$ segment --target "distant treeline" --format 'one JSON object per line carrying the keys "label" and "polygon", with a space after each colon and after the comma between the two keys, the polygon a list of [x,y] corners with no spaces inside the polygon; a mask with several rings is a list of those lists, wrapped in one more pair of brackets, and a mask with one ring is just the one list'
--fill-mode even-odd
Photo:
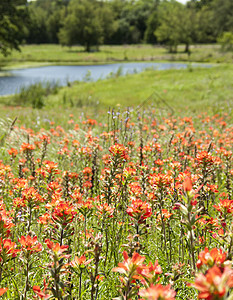
{"label": "distant treeline", "polygon": [[157,43],[167,45],[170,52],[176,52],[177,45],[181,43],[186,44],[186,51],[189,52],[189,45],[195,43],[210,43],[214,42],[225,32],[233,32],[233,0],[191,0],[185,5],[173,0],[169,1],[155,0],[112,0],[108,1],[90,0],[38,0],[28,3],[29,22],[27,22],[27,31],[25,37],[25,42],[30,44],[53,43],[70,46],[78,44],[83,45],[88,52],[92,46],[97,46],[103,44],[126,44],[149,43]]}

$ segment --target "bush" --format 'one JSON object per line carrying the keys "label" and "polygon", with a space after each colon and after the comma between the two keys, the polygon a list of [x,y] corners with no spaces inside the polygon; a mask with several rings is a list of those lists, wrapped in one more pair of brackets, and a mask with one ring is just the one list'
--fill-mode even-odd
{"label": "bush", "polygon": [[233,33],[231,32],[227,32],[223,33],[220,37],[219,36],[218,43],[221,44],[221,50],[225,52],[229,51],[233,51]]}

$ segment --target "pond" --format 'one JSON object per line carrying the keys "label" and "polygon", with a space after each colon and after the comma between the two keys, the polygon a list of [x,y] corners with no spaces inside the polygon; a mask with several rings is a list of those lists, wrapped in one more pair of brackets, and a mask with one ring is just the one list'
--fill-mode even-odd
{"label": "pond", "polygon": [[[116,75],[124,75],[132,73],[138,73],[148,68],[152,68],[156,70],[179,69],[183,69],[188,67],[189,65],[185,63],[162,63],[144,62],[146,63],[138,62],[133,63],[120,63],[104,65],[73,66],[49,66],[33,68],[11,70],[10,76],[4,76],[0,77],[0,95],[6,95],[13,94],[19,92],[21,87],[25,87],[35,83],[42,82],[53,82],[63,86],[67,85],[68,82],[79,81],[95,81]],[[208,65],[201,65],[199,66],[209,67]],[[197,64],[193,65],[191,66],[198,66]]]}

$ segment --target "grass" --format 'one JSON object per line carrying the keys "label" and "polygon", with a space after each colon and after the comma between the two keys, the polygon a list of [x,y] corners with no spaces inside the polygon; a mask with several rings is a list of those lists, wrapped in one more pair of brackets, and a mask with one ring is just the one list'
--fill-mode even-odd
{"label": "grass", "polygon": [[71,48],[66,47],[62,47],[59,45],[26,45],[21,47],[21,52],[13,51],[11,55],[5,58],[0,54],[0,65],[4,69],[40,66],[56,64],[56,65],[63,64],[67,65],[71,64],[73,65],[94,64],[111,63],[121,61],[185,61],[208,62],[214,62],[219,63],[224,62],[228,63],[233,61],[233,56],[231,52],[227,53],[221,53],[219,45],[196,45],[191,47],[191,54],[189,57],[184,51],[184,46],[178,46],[178,54],[169,54],[165,48],[157,46],[147,45],[136,45],[114,46],[101,46],[99,51],[88,53],[83,51],[83,47],[75,46]]}
{"label": "grass", "polygon": [[[56,94],[49,94],[45,101],[45,108],[52,111],[55,106],[64,109],[78,110],[83,109],[96,111],[96,109],[104,109],[110,107],[122,106],[122,107],[139,105],[148,106],[155,103],[160,109],[178,113],[183,110],[188,110],[191,112],[197,112],[208,111],[214,114],[224,109],[231,110],[233,101],[232,96],[233,85],[231,79],[233,76],[233,66],[229,65],[221,65],[210,68],[194,68],[190,70],[174,70],[158,71],[148,70],[143,73],[112,78],[95,82],[81,83],[74,83],[69,87],[60,88]],[[1,98],[2,105],[12,103],[12,96]],[[5,108],[8,112],[8,114],[12,114],[11,108]]]}

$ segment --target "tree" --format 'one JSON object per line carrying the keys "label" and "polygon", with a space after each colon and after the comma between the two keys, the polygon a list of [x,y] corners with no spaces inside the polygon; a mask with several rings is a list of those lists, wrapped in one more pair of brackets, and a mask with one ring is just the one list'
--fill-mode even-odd
{"label": "tree", "polygon": [[68,4],[67,0],[39,0],[30,2],[28,6],[30,21],[28,27],[29,33],[26,39],[27,43],[58,43],[58,33],[62,25],[66,12],[66,8]]}
{"label": "tree", "polygon": [[190,49],[189,48],[192,43],[197,39],[197,25],[198,27],[197,18],[197,14],[195,9],[191,8],[187,8],[187,6],[183,6],[183,7],[180,11],[180,29],[179,27],[180,33],[181,43],[184,43],[185,45],[185,51],[186,53],[190,53]]}
{"label": "tree", "polygon": [[147,27],[144,36],[144,40],[148,43],[156,43],[157,41],[157,39],[154,33],[158,26],[159,25],[158,20],[158,13],[157,9],[154,11],[153,11],[147,20]]}
{"label": "tree", "polygon": [[233,32],[233,1],[231,0],[213,0],[212,7],[213,10],[214,24],[216,35],[216,36],[220,36],[221,35],[225,32]]}
{"label": "tree", "polygon": [[166,1],[162,2],[159,6],[158,13],[159,25],[156,31],[155,29],[155,34],[158,40],[163,43],[169,47],[169,52],[176,52],[178,44],[183,43],[185,44],[185,52],[189,53],[189,47],[192,42],[196,39],[197,29],[196,31],[197,25],[196,13],[195,9],[190,8],[176,1],[172,0],[173,1]]}
{"label": "tree", "polygon": [[22,41],[25,37],[26,31],[25,24],[27,16],[27,10],[26,6],[27,0],[1,0],[0,3],[0,50],[5,56],[9,54],[13,49],[19,50],[19,46]]}
{"label": "tree", "polygon": [[183,5],[175,1],[164,1],[159,5],[158,10],[159,25],[157,29],[155,31],[155,37],[156,35],[158,41],[168,46],[171,53],[176,52],[178,44],[181,43],[181,24],[180,24],[182,16]]}
{"label": "tree", "polygon": [[216,33],[214,27],[215,25],[213,12],[208,6],[204,6],[199,10],[197,12],[197,32],[196,41],[200,43],[212,43],[212,42],[216,41]]}
{"label": "tree", "polygon": [[99,5],[99,14],[98,12],[99,17],[99,21],[101,24],[102,29],[103,33],[103,42],[106,43],[111,39],[113,33],[116,31],[117,27],[117,23],[115,19],[115,15],[114,14],[111,6],[109,2],[105,1],[107,2],[100,2]]}
{"label": "tree", "polygon": [[67,16],[64,21],[63,26],[60,30],[58,35],[59,39],[59,42],[63,45],[71,46],[76,44],[80,44],[84,46],[86,51],[89,52],[91,47],[95,45],[99,45],[103,42],[104,34],[101,22],[101,16],[100,12],[99,3],[95,0],[82,0],[78,1],[74,0],[71,0],[68,6],[68,11]]}
{"label": "tree", "polygon": [[141,43],[144,39],[145,32],[147,27],[147,21],[151,13],[155,8],[156,4],[159,0],[114,0],[110,1],[112,9],[114,16],[115,22],[117,25],[108,43],[113,44],[124,44]]}
{"label": "tree", "polygon": [[49,36],[46,24],[48,18],[47,11],[43,9],[40,6],[36,7],[33,5],[28,7],[30,8],[29,9],[30,23],[28,27],[29,32],[27,38],[27,43],[37,43],[35,44],[48,43],[49,41]]}
{"label": "tree", "polygon": [[132,7],[131,18],[131,24],[138,30],[139,34],[139,38],[137,42],[142,42],[144,38],[145,32],[147,28],[147,21],[152,11],[154,11],[156,8],[157,1],[145,0],[137,0],[139,1],[135,1],[135,5]]}
{"label": "tree", "polygon": [[189,7],[193,7],[197,9],[202,9],[202,7],[210,7],[210,6],[214,0],[189,0],[191,1],[187,2],[188,9]]}

